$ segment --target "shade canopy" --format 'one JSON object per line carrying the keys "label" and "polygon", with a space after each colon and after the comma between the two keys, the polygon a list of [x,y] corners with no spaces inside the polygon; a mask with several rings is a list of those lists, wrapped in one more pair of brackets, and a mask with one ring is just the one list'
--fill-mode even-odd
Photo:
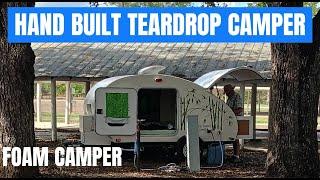
{"label": "shade canopy", "polygon": [[205,74],[200,77],[193,82],[205,88],[209,88],[213,86],[222,82],[222,80],[229,79],[233,80],[237,82],[251,81],[258,80],[263,80],[264,78],[259,72],[249,67],[238,67],[234,68],[226,69],[212,71]]}

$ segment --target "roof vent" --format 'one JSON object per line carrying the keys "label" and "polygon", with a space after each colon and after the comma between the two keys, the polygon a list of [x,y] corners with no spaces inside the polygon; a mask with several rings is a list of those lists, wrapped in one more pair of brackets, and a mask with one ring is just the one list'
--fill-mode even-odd
{"label": "roof vent", "polygon": [[152,65],[154,66],[149,66],[141,69],[138,71],[138,75],[144,75],[142,74],[146,75],[144,74],[154,75],[162,73],[165,68],[166,70],[166,67],[165,66],[157,65]]}

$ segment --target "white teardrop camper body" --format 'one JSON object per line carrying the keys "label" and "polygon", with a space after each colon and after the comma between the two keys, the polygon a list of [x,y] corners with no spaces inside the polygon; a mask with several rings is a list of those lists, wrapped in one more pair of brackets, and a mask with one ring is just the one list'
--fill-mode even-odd
{"label": "white teardrop camper body", "polygon": [[189,115],[194,115],[198,116],[199,131],[199,137],[202,143],[210,143],[214,141],[232,141],[237,137],[238,127],[236,116],[226,103],[215,96],[206,89],[193,82],[173,76],[156,74],[151,74],[147,75],[133,75],[114,77],[103,80],[94,85],[90,90],[85,99],[85,115],[80,118],[81,143],[85,145],[105,145],[131,143],[135,142],[136,127],[138,119],[143,119],[141,130],[141,143],[175,143],[185,137],[186,133],[186,122]]}

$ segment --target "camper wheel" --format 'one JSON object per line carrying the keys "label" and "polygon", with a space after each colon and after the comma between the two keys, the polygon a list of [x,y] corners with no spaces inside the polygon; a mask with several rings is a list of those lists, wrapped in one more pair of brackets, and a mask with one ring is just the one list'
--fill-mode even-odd
{"label": "camper wheel", "polygon": [[[186,159],[187,157],[187,150],[186,139],[187,138],[183,137],[181,138],[177,141],[175,151],[175,155],[178,161],[182,161]],[[202,159],[204,151],[204,145],[203,141],[199,138],[200,152],[200,159]]]}

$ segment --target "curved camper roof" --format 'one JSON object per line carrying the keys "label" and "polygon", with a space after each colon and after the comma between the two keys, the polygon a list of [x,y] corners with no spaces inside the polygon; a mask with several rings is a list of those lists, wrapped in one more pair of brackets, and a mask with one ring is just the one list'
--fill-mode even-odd
{"label": "curved camper roof", "polygon": [[[95,84],[89,91],[86,96],[86,100],[84,101],[94,101],[95,96],[95,92],[98,88],[102,88],[110,86],[112,84],[118,87],[122,88],[122,86],[124,82],[127,89],[129,86],[133,88],[139,86],[143,87],[147,86],[148,87],[153,84],[154,84],[155,78],[155,77],[160,78],[164,80],[162,83],[156,85],[155,87],[160,87],[164,84],[167,86],[175,87],[180,85],[183,84],[186,86],[191,86],[193,85],[198,88],[203,88],[191,81],[181,78],[174,76],[162,74],[157,74],[156,70],[155,72],[148,72],[148,74],[132,75],[117,76],[104,79]],[[116,83],[116,85],[114,84],[112,83]],[[119,86],[119,82],[121,85]]]}
{"label": "curved camper roof", "polygon": [[193,82],[205,88],[209,88],[216,84],[218,84],[223,79],[230,79],[235,80],[239,82],[254,80],[262,80],[264,79],[262,75],[257,71],[249,67],[239,67],[235,68],[225,69],[220,70],[212,71],[203,75]]}
{"label": "curved camper roof", "polygon": [[147,74],[161,74],[159,73],[166,69],[166,67],[165,66],[157,65],[153,65],[155,66],[150,66],[143,68],[138,71],[138,75]]}
{"label": "curved camper roof", "polygon": [[124,76],[119,76],[107,78],[98,82],[91,88],[90,89],[86,96],[86,100],[87,98],[88,97],[94,97],[96,89],[100,88],[101,87],[106,87],[113,82],[126,77],[133,76],[131,75],[126,75]]}

